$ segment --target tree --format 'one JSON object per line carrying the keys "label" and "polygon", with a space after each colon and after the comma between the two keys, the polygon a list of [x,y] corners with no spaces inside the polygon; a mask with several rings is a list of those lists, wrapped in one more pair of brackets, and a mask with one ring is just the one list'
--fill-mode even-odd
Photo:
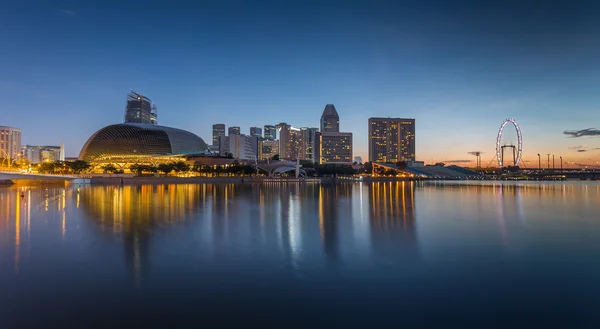
{"label": "tree", "polygon": [[397,168],[400,169],[406,169],[407,167],[407,162],[405,161],[400,161],[396,163]]}
{"label": "tree", "polygon": [[233,159],[233,154],[231,153],[226,153],[225,157],[229,159]]}
{"label": "tree", "polygon": [[137,176],[141,176],[143,172],[148,172],[155,173],[157,170],[157,168],[153,166],[149,165],[141,164],[134,164],[129,167],[129,169],[134,172],[135,172]]}
{"label": "tree", "polygon": [[437,162],[439,163],[435,163],[434,166],[439,166],[444,167],[445,165],[445,163],[441,162]]}
{"label": "tree", "polygon": [[271,159],[271,160],[276,161],[280,161],[280,157],[279,154],[275,154]]}
{"label": "tree", "polygon": [[102,166],[101,167],[101,168],[104,172],[109,173],[116,173],[118,171],[117,167],[112,164],[107,164]]}
{"label": "tree", "polygon": [[74,173],[78,174],[90,168],[91,166],[88,162],[81,160],[77,160],[70,162],[66,162],[67,167],[69,167]]}
{"label": "tree", "polygon": [[38,169],[39,172],[49,174],[54,173],[55,167],[55,163],[51,162],[43,162],[45,163],[41,163]]}
{"label": "tree", "polygon": [[173,170],[178,174],[181,172],[186,172],[190,170],[190,168],[188,164],[187,164],[183,161],[177,161],[179,162],[172,163],[172,170]]}
{"label": "tree", "polygon": [[174,165],[171,163],[162,163],[157,166],[158,171],[162,172],[166,175],[168,175],[174,169]]}
{"label": "tree", "polygon": [[373,170],[373,167],[371,162],[365,162],[363,165],[363,172],[366,174],[372,174]]}

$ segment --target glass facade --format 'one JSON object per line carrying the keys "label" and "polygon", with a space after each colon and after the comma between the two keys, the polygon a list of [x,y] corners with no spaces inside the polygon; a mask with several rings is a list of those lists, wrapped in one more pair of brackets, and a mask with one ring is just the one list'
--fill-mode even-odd
{"label": "glass facade", "polygon": [[325,108],[321,117],[320,126],[321,132],[339,132],[339,116],[333,104],[327,104]]}
{"label": "glass facade", "polygon": [[272,125],[265,125],[264,128],[264,138],[268,140],[276,140],[277,138],[277,130],[276,126]]}
{"label": "glass facade", "polygon": [[157,111],[156,106],[153,106],[150,99],[132,90],[127,97],[127,104],[125,114],[124,123],[131,123],[150,124],[157,125]]}
{"label": "glass facade", "polygon": [[214,146],[218,146],[219,144],[219,137],[221,136],[225,136],[225,124],[214,124],[212,127],[212,145]]}
{"label": "glass facade", "polygon": [[241,134],[241,130],[239,126],[230,126],[228,130],[228,134],[229,136],[234,135],[239,135]]}
{"label": "glass facade", "polygon": [[254,136],[262,138],[262,129],[258,127],[250,127],[250,136]]}

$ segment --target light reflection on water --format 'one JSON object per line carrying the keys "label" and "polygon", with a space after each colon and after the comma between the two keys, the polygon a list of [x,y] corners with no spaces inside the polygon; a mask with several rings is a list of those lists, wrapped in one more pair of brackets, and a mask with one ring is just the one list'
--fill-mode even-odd
{"label": "light reflection on water", "polygon": [[[44,308],[31,309],[32,303],[46,303],[90,315],[96,312],[119,312],[126,318],[146,314],[148,324],[159,323],[149,313],[196,317],[198,310],[182,311],[191,299],[206,317],[215,317],[226,311],[249,314],[263,308],[277,309],[282,316],[299,307],[307,310],[306,324],[320,316],[327,323],[347,323],[351,325],[401,318],[411,322],[414,310],[427,309],[441,317],[451,315],[465,325],[482,324],[500,308],[508,315],[529,304],[532,318],[550,309],[572,323],[590,324],[597,320],[587,308],[599,305],[599,288],[591,285],[600,274],[600,224],[600,185],[576,183],[431,183],[385,182],[332,185],[291,184],[229,185],[85,186],[79,188],[0,188],[0,288],[12,303],[3,302],[0,317],[29,327],[67,320]],[[547,294],[548,284],[556,294],[579,297],[569,308]],[[449,295],[462,297],[450,304],[445,303]],[[439,324],[434,316],[423,323]],[[113,325],[109,318],[97,325]],[[25,309],[37,316],[25,316]]]}

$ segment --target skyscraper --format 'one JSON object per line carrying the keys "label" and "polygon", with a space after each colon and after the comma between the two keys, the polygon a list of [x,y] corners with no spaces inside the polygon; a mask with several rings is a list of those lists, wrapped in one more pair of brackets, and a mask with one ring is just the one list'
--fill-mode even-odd
{"label": "skyscraper", "polygon": [[352,157],[353,153],[352,146],[353,143],[352,138],[352,133],[346,132],[317,132],[315,140],[315,154],[316,162],[323,164],[329,163],[338,164],[352,164]]}
{"label": "skyscraper", "polygon": [[312,162],[318,162],[314,156],[314,148],[315,144],[316,134],[318,132],[318,128],[314,128],[302,127],[300,130],[300,139],[299,143],[300,151],[300,160],[308,160]]}
{"label": "skyscraper", "polygon": [[339,116],[333,104],[327,104],[322,114],[320,122],[320,132],[339,132]]}
{"label": "skyscraper", "polygon": [[218,146],[219,144],[219,137],[221,136],[225,136],[225,124],[214,124],[212,127],[212,145],[214,146]]}
{"label": "skyscraper", "polygon": [[262,138],[262,129],[258,127],[250,127],[250,136],[256,136],[260,138]]}
{"label": "skyscraper", "polygon": [[264,138],[268,140],[273,140],[277,139],[277,133],[276,135],[277,130],[276,126],[270,125],[265,125],[264,128]]}
{"label": "skyscraper", "polygon": [[397,118],[369,118],[369,162],[384,162],[393,163],[401,161],[415,161],[415,119]]}
{"label": "skyscraper", "polygon": [[259,147],[260,159],[263,160],[269,159],[273,157],[274,155],[278,155],[279,153],[279,141],[277,140],[261,140],[263,141],[259,141]]}
{"label": "skyscraper", "polygon": [[280,159],[293,160],[298,159],[298,154],[301,131],[297,128],[291,126],[286,123],[281,123],[276,126],[279,132],[279,153]]}
{"label": "skyscraper", "polygon": [[17,160],[21,150],[21,129],[4,126],[0,126],[0,166],[11,166],[12,162]]}
{"label": "skyscraper", "polygon": [[241,134],[241,130],[239,126],[230,126],[228,130],[228,134],[229,136],[234,135],[239,135]]}
{"label": "skyscraper", "polygon": [[127,123],[153,124],[157,124],[157,112],[156,106],[153,106],[150,99],[134,91],[130,91],[127,97],[127,103],[125,113],[125,118],[124,122]]}

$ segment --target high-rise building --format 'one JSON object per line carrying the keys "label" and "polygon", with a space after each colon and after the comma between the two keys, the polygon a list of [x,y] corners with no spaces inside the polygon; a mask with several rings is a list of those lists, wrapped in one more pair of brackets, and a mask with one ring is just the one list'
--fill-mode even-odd
{"label": "high-rise building", "polygon": [[250,136],[256,136],[260,138],[262,138],[262,129],[258,127],[250,127]]}
{"label": "high-rise building", "polygon": [[300,160],[308,160],[312,162],[318,162],[314,156],[314,148],[315,144],[316,134],[318,132],[318,128],[314,128],[302,127],[300,130],[300,137],[299,146]]}
{"label": "high-rise building", "polygon": [[296,160],[299,156],[299,151],[301,136],[301,130],[285,123],[281,123],[276,126],[278,130],[279,134],[279,153],[280,159],[291,160]]}
{"label": "high-rise building", "polygon": [[16,161],[18,159],[21,149],[21,129],[4,126],[0,126],[0,166],[11,166],[12,162]]}
{"label": "high-rise building", "polygon": [[316,132],[315,147],[315,156],[318,163],[323,164],[329,163],[338,164],[352,164],[352,133],[342,132]]}
{"label": "high-rise building", "polygon": [[62,142],[60,146],[48,146],[26,145],[22,146],[21,153],[22,157],[26,159],[33,164],[37,164],[45,162],[64,161],[64,145]]}
{"label": "high-rise building", "polygon": [[225,124],[214,124],[212,127],[212,145],[214,146],[218,146],[219,144],[219,137],[221,136],[225,136]]}
{"label": "high-rise building", "polygon": [[127,104],[125,112],[125,118],[124,122],[126,123],[157,124],[157,111],[156,106],[153,106],[150,99],[134,91],[130,91],[127,97]]}
{"label": "high-rise building", "polygon": [[265,125],[264,128],[264,138],[268,140],[273,140],[277,139],[277,133],[276,135],[277,130],[276,126],[270,125]]}
{"label": "high-rise building", "polygon": [[241,134],[241,130],[239,126],[230,126],[228,130],[228,134],[229,136],[234,135],[239,135]]}
{"label": "high-rise building", "polygon": [[369,161],[374,162],[382,162],[395,163],[401,161],[415,161],[415,119],[397,118],[369,118]]}
{"label": "high-rise building", "polygon": [[320,122],[320,132],[339,132],[339,116],[333,104],[327,104],[322,114]]}
{"label": "high-rise building", "polygon": [[232,154],[233,158],[243,160],[253,160],[257,159],[259,154],[258,149],[258,141],[259,141],[257,136],[239,135],[235,135],[224,136],[220,136],[219,155],[223,156],[227,156],[228,152]]}
{"label": "high-rise building", "polygon": [[277,140],[261,140],[263,141],[259,141],[259,158],[262,160],[270,159],[274,156],[279,154],[279,141]]}

